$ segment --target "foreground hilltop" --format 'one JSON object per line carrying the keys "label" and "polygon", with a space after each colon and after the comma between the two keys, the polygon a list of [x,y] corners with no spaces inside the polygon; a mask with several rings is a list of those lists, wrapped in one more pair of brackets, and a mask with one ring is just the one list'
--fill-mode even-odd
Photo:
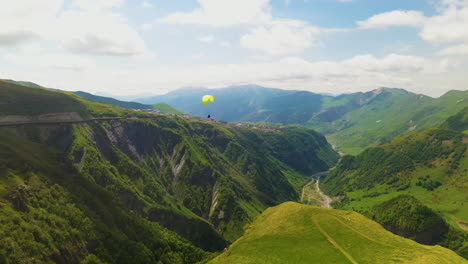
{"label": "foreground hilltop", "polygon": [[409,263],[413,264],[468,263],[464,259],[449,250],[439,246],[426,246],[390,233],[378,224],[355,212],[321,208],[288,202],[267,210],[248,228],[244,236],[234,243],[221,255],[210,262],[210,264],[267,264],[288,264],[331,263],[335,264],[344,263]]}

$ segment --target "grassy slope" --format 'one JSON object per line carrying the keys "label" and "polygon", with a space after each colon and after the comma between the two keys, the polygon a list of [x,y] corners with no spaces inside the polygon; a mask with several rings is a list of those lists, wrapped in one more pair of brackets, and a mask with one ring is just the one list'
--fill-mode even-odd
{"label": "grassy slope", "polygon": [[37,115],[46,113],[67,112],[77,112],[83,117],[89,117],[90,113],[87,111],[86,106],[83,102],[76,98],[69,96],[64,93],[52,91],[44,88],[33,88],[6,82],[0,82],[0,97],[2,102],[0,105],[0,115]]}
{"label": "grassy slope", "polygon": [[[341,206],[347,209],[352,209],[364,212],[373,206],[401,194],[409,194],[420,200],[426,205],[442,213],[449,222],[454,223],[453,219],[458,218],[468,221],[468,210],[466,210],[468,181],[466,176],[468,169],[468,157],[466,151],[467,137],[459,133],[442,130],[434,129],[421,132],[416,132],[406,136],[395,138],[391,143],[368,149],[356,157],[346,156],[321,184],[323,190],[332,195],[345,194],[347,199],[343,200]],[[417,182],[426,183],[432,182],[441,182],[442,185],[433,190],[419,186]]]}
{"label": "grassy slope", "polygon": [[163,113],[170,114],[177,114],[182,115],[180,114],[185,114],[184,112],[180,111],[169,105],[165,103],[159,103],[152,106],[152,109],[157,110],[158,110]]}
{"label": "grassy slope", "polygon": [[465,133],[468,132],[468,107],[451,117],[444,123],[443,123],[441,127],[455,130],[460,131]]}
{"label": "grassy slope", "polygon": [[78,96],[71,93],[56,91],[44,88],[24,86],[4,81],[0,81],[0,115],[3,116],[13,115],[32,116],[51,113],[74,112],[78,113],[83,119],[115,117],[147,116],[146,114],[122,108],[100,103],[88,101]]}
{"label": "grassy slope", "polygon": [[227,251],[208,263],[251,264],[259,264],[266,263],[270,264],[333,263],[422,263],[426,264],[435,263],[468,263],[450,250],[437,246],[425,246],[392,234],[384,229],[378,224],[357,213],[346,211],[327,209],[288,202],[276,207],[270,208],[261,215],[247,230],[245,235],[229,247]]}
{"label": "grassy slope", "polygon": [[17,81],[6,79],[0,79],[0,81],[4,81],[20,85],[25,86],[40,88],[44,88],[43,87],[35,83],[26,81]]}
{"label": "grassy slope", "polygon": [[[468,189],[468,160],[467,151],[468,137],[458,132],[438,129],[432,129],[396,138],[391,143],[368,149],[356,157],[345,156],[335,169],[321,183],[322,190],[333,196],[344,195],[343,199],[334,204],[335,207],[354,210],[368,215],[373,207],[403,194],[412,196],[433,210],[441,214],[445,220],[454,230],[462,235],[463,231],[462,225],[468,221],[468,197],[465,193]],[[453,244],[453,249],[462,254],[466,254],[463,248],[467,248],[468,243]]]}
{"label": "grassy slope", "polygon": [[468,106],[468,91],[450,91],[438,98],[437,98],[429,105],[419,111],[413,115],[412,120],[418,125],[418,129],[424,129],[437,127],[439,125],[450,117],[458,113],[464,109]]}
{"label": "grassy slope", "polygon": [[348,154],[353,154],[358,153],[366,148],[366,147],[386,141],[395,136],[400,135],[408,130],[409,126],[407,124],[410,119],[413,112],[429,103],[431,99],[429,97],[410,93],[397,89],[384,89],[383,92],[368,103],[357,109],[347,113],[341,118],[333,122],[337,127],[338,131],[328,135],[331,141],[336,143],[338,149]]}
{"label": "grassy slope", "polygon": [[195,263],[208,255],[201,250],[193,246],[186,240],[154,223],[139,217],[133,212],[125,208],[118,200],[116,196],[99,186],[94,184],[70,167],[60,162],[59,153],[40,145],[18,139],[1,131],[0,134],[0,263],[81,263],[124,263]]}

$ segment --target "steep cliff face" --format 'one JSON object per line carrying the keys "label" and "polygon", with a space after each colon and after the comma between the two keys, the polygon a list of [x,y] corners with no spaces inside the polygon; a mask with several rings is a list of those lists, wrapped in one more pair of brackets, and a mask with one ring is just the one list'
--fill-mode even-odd
{"label": "steep cliff face", "polygon": [[250,222],[268,206],[298,199],[297,182],[303,181],[305,175],[326,170],[336,162],[338,157],[324,137],[314,131],[298,127],[276,128],[236,128],[229,125],[207,123],[160,116],[153,119],[138,120],[102,121],[70,125],[56,125],[9,128],[18,136],[49,145],[61,152],[69,164],[73,164],[82,176],[116,194],[126,207],[141,216],[157,222],[187,238],[198,246],[208,250],[219,250],[225,246],[224,239],[234,240],[243,234],[243,226]]}

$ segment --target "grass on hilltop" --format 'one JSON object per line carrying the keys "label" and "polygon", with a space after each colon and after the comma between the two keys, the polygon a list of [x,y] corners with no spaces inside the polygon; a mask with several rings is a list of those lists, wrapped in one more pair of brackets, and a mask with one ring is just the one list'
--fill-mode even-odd
{"label": "grass on hilltop", "polygon": [[268,209],[247,229],[246,234],[227,249],[223,254],[212,260],[210,264],[265,264],[340,263],[409,263],[413,264],[450,263],[467,263],[464,259],[449,250],[439,246],[426,246],[390,233],[378,224],[355,212],[321,208],[289,202]]}

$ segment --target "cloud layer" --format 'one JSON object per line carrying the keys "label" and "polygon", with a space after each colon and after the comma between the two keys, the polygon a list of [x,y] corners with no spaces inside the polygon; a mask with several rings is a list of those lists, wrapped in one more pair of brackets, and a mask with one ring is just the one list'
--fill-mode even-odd
{"label": "cloud layer", "polygon": [[21,1],[12,1],[8,4],[8,8],[1,8],[0,13],[0,46],[11,46],[25,43],[35,40],[45,40],[56,45],[56,49],[64,49],[74,53],[110,56],[142,56],[150,53],[141,37],[128,23],[124,17],[111,9],[123,6],[123,0],[73,0],[70,6],[74,9],[63,11],[64,0],[23,0]]}
{"label": "cloud layer", "polygon": [[416,11],[408,11],[398,10],[375,15],[366,20],[357,22],[360,27],[365,29],[378,28],[382,28],[394,26],[407,26],[419,28],[419,36],[424,40],[434,45],[449,44],[458,44],[444,49],[439,52],[439,55],[467,55],[468,43],[468,1],[464,0],[444,0],[439,3],[438,7],[440,14],[435,16],[429,17],[424,16],[422,12]]}
{"label": "cloud layer", "polygon": [[[2,78],[8,78],[35,81],[46,86],[70,90],[100,91],[120,95],[142,93],[158,94],[186,86],[203,86],[212,88],[251,83],[277,88],[307,90],[315,92],[338,93],[371,90],[382,86],[402,88],[431,95],[439,95],[450,89],[466,89],[466,77],[468,46],[468,0],[444,0],[438,5],[434,16],[428,16],[417,10],[395,10],[373,15],[345,29],[335,28],[330,29],[317,27],[310,21],[274,16],[272,0],[197,0],[197,7],[183,12],[164,13],[158,16],[152,14],[159,11],[160,1],[153,9],[150,1],[100,0],[22,0],[9,2],[8,7],[0,10],[0,52]],[[378,31],[390,27],[408,27],[432,49],[432,55],[420,51],[418,56],[412,56],[407,44],[403,42],[384,51],[362,49],[345,55],[316,57],[323,51],[334,53],[327,46],[349,47],[354,43],[334,43],[326,37],[331,35],[349,34],[350,39],[356,39],[353,34],[374,34]],[[128,16],[134,10],[148,15],[147,20]],[[149,31],[139,31],[135,25],[149,21],[143,28]],[[290,2],[287,7],[295,6],[298,2]],[[342,5],[353,5],[353,1],[347,1]],[[166,63],[159,60],[166,55]],[[280,1],[283,8],[287,3]],[[165,51],[158,50],[165,45]]]}

